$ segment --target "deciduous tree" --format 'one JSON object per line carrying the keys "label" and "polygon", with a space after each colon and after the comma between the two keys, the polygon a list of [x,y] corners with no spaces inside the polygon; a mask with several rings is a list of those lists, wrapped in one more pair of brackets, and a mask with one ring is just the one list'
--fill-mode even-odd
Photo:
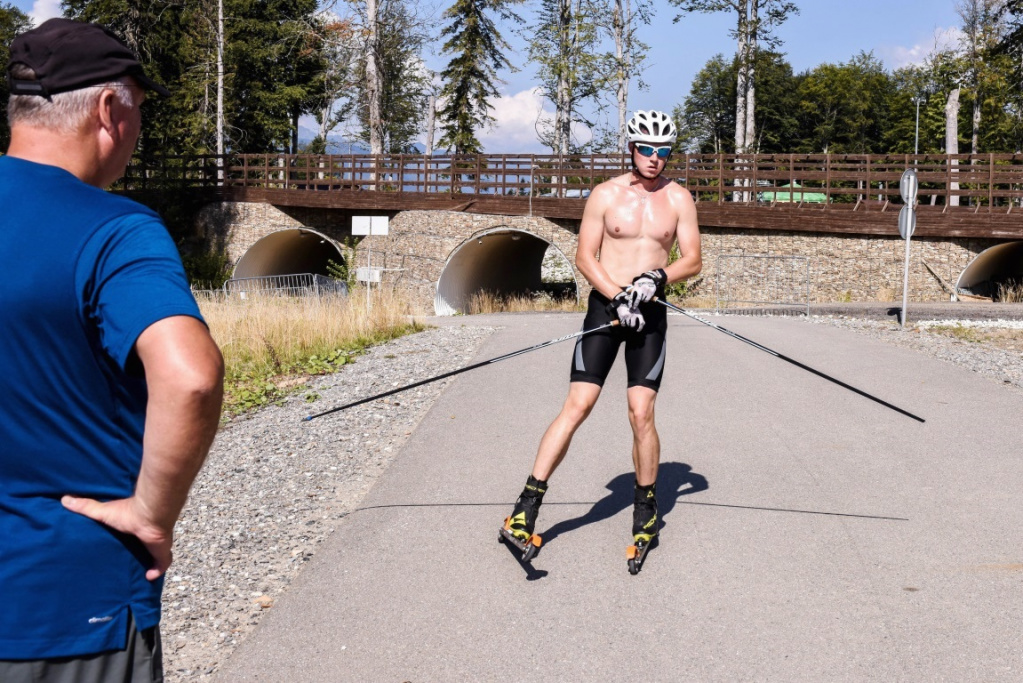
{"label": "deciduous tree", "polygon": [[379,136],[380,153],[411,153],[424,123],[431,77],[421,57],[422,47],[427,38],[421,20],[416,14],[413,7],[402,0],[382,0],[379,8],[376,65],[378,81],[380,110],[387,113],[380,118],[378,131],[374,134],[372,123],[372,109],[369,105],[370,92],[367,76],[360,80],[362,84],[357,111],[361,130],[359,138],[373,147],[374,135]]}
{"label": "deciduous tree", "polygon": [[733,11],[737,18],[737,28],[732,32],[737,41],[736,59],[738,63],[736,82],[735,152],[746,153],[756,140],[755,116],[757,79],[756,75],[757,57],[761,43],[772,49],[780,42],[773,34],[773,29],[800,10],[796,4],[788,0],[669,0],[680,12],[673,21],[677,22],[686,14],[695,12],[708,13]]}
{"label": "deciduous tree", "polygon": [[[6,66],[9,62],[10,55],[9,51],[10,45],[16,36],[32,27],[31,19],[14,5],[7,3],[0,3],[0,63]],[[6,150],[10,142],[10,131],[5,107],[4,106],[0,116],[0,150]],[[0,78],[0,102],[6,103],[9,96],[9,91],[6,78]]]}

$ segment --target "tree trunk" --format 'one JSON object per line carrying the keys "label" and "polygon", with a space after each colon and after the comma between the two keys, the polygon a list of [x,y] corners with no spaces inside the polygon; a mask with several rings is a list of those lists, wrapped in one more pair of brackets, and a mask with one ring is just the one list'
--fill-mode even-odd
{"label": "tree trunk", "polygon": [[569,118],[569,80],[570,62],[571,0],[559,0],[558,33],[557,81],[556,90],[554,133],[552,148],[555,154],[563,154],[567,149],[566,130],[570,129]]}
{"label": "tree trunk", "polygon": [[748,52],[748,0],[738,0],[737,51],[737,76],[735,142],[736,153],[742,154],[745,150],[746,138],[746,101],[748,84],[747,80],[748,74],[747,68]]}
{"label": "tree trunk", "polygon": [[568,13],[566,17],[566,27],[569,31],[568,36],[565,70],[563,76],[565,86],[564,91],[564,100],[562,122],[562,129],[560,154],[569,154],[571,141],[571,128],[574,104],[573,99],[573,75],[576,70],[576,52],[578,41],[578,32],[579,0],[576,0],[576,4],[574,8],[569,1],[564,4]]}
{"label": "tree trunk", "polygon": [[[749,26],[749,2],[756,4],[759,0],[738,0],[737,5],[738,14],[737,35],[737,73],[735,139],[735,151],[738,156],[746,152],[747,112],[747,102],[749,86],[749,41],[750,37]],[[732,192],[732,202],[740,202],[745,201],[745,193]],[[744,183],[738,178],[733,181],[734,186],[741,187]]]}
{"label": "tree trunk", "polygon": [[755,71],[758,48],[758,12],[760,0],[750,0],[750,16],[748,24],[746,89],[744,151],[751,153],[755,152],[756,129],[755,124]]}
{"label": "tree trunk", "polygon": [[[946,118],[946,154],[955,155],[959,153],[958,144],[958,123],[960,88],[957,87],[950,92],[945,108]],[[959,195],[952,193],[959,189],[959,182],[950,181],[948,206],[959,206]],[[948,159],[950,177],[956,177],[958,160]]]}
{"label": "tree trunk", "polygon": [[982,115],[980,102],[982,95],[978,89],[973,105],[972,126],[971,149],[971,153],[975,155],[980,153],[979,146],[979,133]]}
{"label": "tree trunk", "polygon": [[425,152],[425,156],[432,156],[434,148],[436,109],[436,94],[431,93],[428,99],[428,103]]}
{"label": "tree trunk", "polygon": [[625,123],[628,116],[629,96],[629,80],[632,71],[630,62],[631,50],[629,44],[629,33],[631,29],[631,20],[629,4],[629,0],[615,0],[615,13],[612,20],[615,36],[615,58],[618,62],[617,81],[615,85],[615,95],[618,101],[618,152],[624,154],[626,141],[625,136]]}
{"label": "tree trunk", "polygon": [[216,57],[217,69],[217,97],[216,120],[216,152],[218,156],[218,178],[223,179],[223,155],[225,150],[224,139],[225,120],[224,115],[224,19],[224,13],[223,0],[218,0],[217,53]]}
{"label": "tree trunk", "polygon": [[381,76],[377,61],[379,49],[378,26],[378,7],[377,0],[367,0],[366,9],[367,14],[366,61],[366,88],[368,111],[368,125],[370,137],[370,150],[372,154],[377,155],[383,154],[383,128],[381,110],[381,99],[382,95]]}

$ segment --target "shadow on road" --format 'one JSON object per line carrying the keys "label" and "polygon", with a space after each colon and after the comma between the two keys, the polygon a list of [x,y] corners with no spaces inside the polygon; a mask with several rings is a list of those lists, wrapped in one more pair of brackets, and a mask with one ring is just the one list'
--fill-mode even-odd
{"label": "shadow on road", "polygon": [[521,552],[511,544],[499,539],[499,543],[503,544],[507,548],[526,574],[526,581],[532,581],[544,578],[548,575],[548,570],[539,570],[533,567],[531,563],[523,561]]}
{"label": "shadow on road", "polygon": [[[610,493],[595,503],[591,509],[581,516],[560,522],[549,528],[540,532],[545,546],[562,534],[610,518],[632,506],[635,478],[635,474],[630,471],[614,478],[606,486]],[[666,526],[665,519],[671,512],[680,497],[709,489],[707,481],[703,476],[693,472],[690,466],[683,463],[667,462],[660,465],[658,477],[657,496],[661,529]]]}

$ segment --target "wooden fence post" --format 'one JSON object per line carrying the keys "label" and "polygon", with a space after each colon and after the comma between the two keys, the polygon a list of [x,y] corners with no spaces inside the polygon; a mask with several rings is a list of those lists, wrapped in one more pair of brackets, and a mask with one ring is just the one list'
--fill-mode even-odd
{"label": "wooden fence post", "polygon": [[825,208],[826,210],[830,203],[831,175],[831,154],[827,153],[825,156],[826,178],[826,197]]}
{"label": "wooden fence post", "polygon": [[718,179],[719,183],[718,188],[718,203],[724,203],[724,178],[723,174],[724,158],[723,154],[717,155],[718,171]]}
{"label": "wooden fence post", "polygon": [[993,210],[994,206],[994,154],[989,152],[989,177],[988,208],[989,212]]}

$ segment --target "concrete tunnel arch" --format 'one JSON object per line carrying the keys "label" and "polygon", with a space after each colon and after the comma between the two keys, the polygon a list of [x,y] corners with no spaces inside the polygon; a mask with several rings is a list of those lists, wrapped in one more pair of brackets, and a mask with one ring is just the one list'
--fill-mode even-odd
{"label": "concrete tunnel arch", "polygon": [[575,297],[578,302],[578,283],[570,261],[555,245],[527,231],[506,227],[497,227],[477,233],[457,246],[448,256],[437,285],[435,300],[435,314],[440,315],[452,315],[463,312],[473,294],[482,290],[505,296],[545,290],[542,274],[544,258],[549,249],[553,249],[556,257],[562,258],[571,273],[571,283],[575,289]]}
{"label": "concrete tunnel arch", "polygon": [[967,266],[960,275],[955,286],[965,292],[994,297],[997,293],[999,284],[1023,284],[1023,241],[1014,241],[993,246],[978,254]]}
{"label": "concrete tunnel arch", "polygon": [[233,279],[299,274],[307,273],[323,275],[328,275],[327,267],[329,259],[342,265],[346,260],[341,250],[335,242],[325,235],[307,228],[289,228],[276,231],[260,239],[247,249],[236,265],[233,275]]}

